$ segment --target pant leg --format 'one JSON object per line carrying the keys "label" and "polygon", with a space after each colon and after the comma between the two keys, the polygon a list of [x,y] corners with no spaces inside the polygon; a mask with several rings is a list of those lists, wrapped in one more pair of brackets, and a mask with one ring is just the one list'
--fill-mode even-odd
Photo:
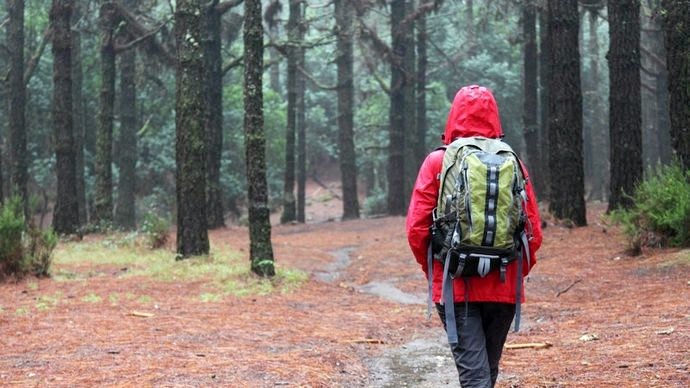
{"label": "pant leg", "polygon": [[[474,303],[467,304],[467,315],[466,312],[466,304],[464,302],[455,304],[456,323],[458,335],[458,344],[450,346],[459,376],[459,382],[463,388],[487,388],[491,387],[491,376],[486,346],[486,340],[483,327],[480,304]],[[443,306],[437,304],[437,309],[445,330],[446,326],[445,311]]]}
{"label": "pant leg", "polygon": [[486,348],[491,377],[492,387],[495,385],[499,371],[499,363],[504,345],[515,313],[515,305],[504,303],[481,303],[483,329],[486,339]]}

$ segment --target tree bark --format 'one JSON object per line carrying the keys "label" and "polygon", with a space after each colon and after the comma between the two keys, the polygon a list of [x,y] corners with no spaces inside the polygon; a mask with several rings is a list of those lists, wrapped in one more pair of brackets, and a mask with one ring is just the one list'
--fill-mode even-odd
{"label": "tree bark", "polygon": [[343,0],[335,0],[336,35],[337,43],[336,59],[338,82],[338,89],[337,93],[339,140],[339,158],[342,183],[343,205],[343,220],[360,218],[357,184],[357,167],[354,140],[353,110],[354,104],[353,59],[354,9]]}
{"label": "tree bark", "polygon": [[[136,205],[135,207],[137,148],[137,121],[136,86],[136,51],[133,47],[120,54],[120,136],[118,144],[120,172],[119,176],[117,202],[115,217],[116,225],[125,230],[131,230],[136,228]],[[128,41],[134,39],[133,35],[128,34],[124,35]],[[136,4],[129,2],[129,7],[136,7]]]}
{"label": "tree bark", "polygon": [[662,5],[665,12],[665,17],[663,22],[667,55],[668,79],[668,85],[670,108],[671,142],[676,156],[685,170],[690,169],[690,48],[690,0],[663,0]]}
{"label": "tree bark", "polygon": [[[304,74],[300,71],[297,76],[296,115],[297,141],[297,186],[296,211],[297,221],[301,223],[306,223],[306,184],[307,174],[306,125],[306,108],[305,104],[306,82]],[[306,34],[305,13],[305,3],[302,3],[300,22],[298,26],[299,36],[299,42],[302,43]],[[297,51],[297,64],[298,68],[305,69],[306,64],[305,59],[305,52],[306,50],[302,44]]]}
{"label": "tree bark", "polygon": [[586,226],[586,212],[584,198],[584,177],[582,153],[582,97],[580,77],[580,57],[578,44],[579,26],[578,0],[548,0],[548,32],[551,39],[550,51],[549,102],[549,165],[551,170],[550,193],[550,210],[557,218],[570,220],[577,226]]}
{"label": "tree bark", "polygon": [[[83,71],[82,67],[81,34],[78,26],[72,29],[71,59],[72,71],[72,93],[73,131],[75,152],[76,180],[76,194],[79,216],[79,224],[84,226],[87,222],[86,190],[85,181],[85,163],[84,156],[85,134],[85,114],[82,87],[83,89]],[[81,16],[80,6],[77,2],[73,4],[72,19],[71,24],[74,26]]]}
{"label": "tree bark", "polygon": [[608,9],[610,40],[610,47],[608,55],[610,86],[609,100],[610,112],[609,126],[611,166],[610,183],[609,211],[620,207],[629,208],[633,203],[627,195],[632,195],[636,184],[641,180],[643,171],[642,150],[640,62],[640,43],[639,0],[608,0]]}
{"label": "tree bark", "polygon": [[418,146],[415,140],[417,135],[416,118],[416,82],[415,78],[416,74],[415,67],[416,58],[414,29],[416,22],[416,17],[412,17],[415,11],[414,0],[406,0],[405,7],[405,18],[407,21],[401,26],[404,39],[405,53],[403,61],[404,83],[404,98],[405,104],[404,108],[405,154],[408,156],[404,158],[406,164],[404,168],[405,176],[403,191],[404,195],[404,201],[403,205],[406,212],[414,183],[416,179],[416,174],[420,161],[415,160],[414,155],[416,154]]}
{"label": "tree bark", "polygon": [[265,143],[263,108],[262,77],[263,69],[263,28],[261,16],[261,0],[244,0],[245,19],[243,35],[244,43],[244,99],[245,111],[244,122],[246,157],[246,172],[248,185],[250,252],[251,270],[258,275],[270,277],[275,275],[273,250],[271,242],[271,234],[270,213],[268,205],[268,191],[266,178]]}
{"label": "tree bark", "polygon": [[297,216],[295,191],[295,173],[296,139],[297,117],[296,113],[297,105],[297,77],[300,75],[297,69],[297,59],[299,35],[299,22],[301,18],[301,1],[295,0],[289,0],[289,12],[287,26],[286,25],[289,45],[287,51],[287,114],[285,147],[285,164],[283,198],[283,211],[281,217],[281,223],[287,223],[297,221]]}
{"label": "tree bark", "polygon": [[608,196],[609,160],[609,138],[608,127],[605,120],[607,116],[606,111],[602,109],[605,105],[601,94],[599,93],[598,86],[601,82],[599,56],[599,45],[597,33],[598,16],[598,12],[591,10],[589,12],[589,48],[590,54],[589,59],[590,95],[588,100],[592,110],[591,115],[592,116],[591,127],[592,186],[588,198],[593,199],[606,200]]}
{"label": "tree bark", "polygon": [[101,86],[99,100],[98,124],[96,140],[95,191],[95,207],[94,222],[102,224],[110,224],[113,219],[113,185],[112,181],[113,141],[113,126],[115,91],[115,81],[116,73],[115,64],[114,31],[116,19],[113,3],[109,1],[101,5],[99,18],[100,30]]}
{"label": "tree bark", "polygon": [[178,0],[175,15],[175,23],[174,32],[177,45],[176,94],[176,157],[177,171],[176,175],[177,207],[177,249],[178,257],[185,258],[209,253],[209,243],[207,229],[206,200],[206,165],[204,120],[205,102],[203,91],[203,52],[200,27],[201,9],[201,0]]}
{"label": "tree bark", "polygon": [[427,119],[427,109],[426,98],[428,58],[427,47],[428,34],[427,29],[426,15],[422,15],[417,20],[417,39],[416,43],[417,57],[416,80],[416,124],[415,149],[416,171],[420,167],[427,153],[426,137],[428,124]]}
{"label": "tree bark", "polygon": [[53,222],[53,229],[60,234],[74,234],[79,226],[79,212],[77,200],[76,181],[76,170],[72,113],[71,56],[71,22],[72,0],[53,0],[50,12],[50,20],[52,31],[53,74],[53,117],[56,155],[57,185],[57,194]]}
{"label": "tree bark", "polygon": [[10,71],[8,75],[9,121],[9,131],[8,135],[10,154],[10,185],[9,196],[19,196],[23,203],[24,214],[27,220],[29,215],[28,200],[28,175],[27,142],[25,108],[26,110],[26,85],[24,81],[24,0],[7,0],[7,6],[9,17],[7,24],[7,45],[10,56]]}
{"label": "tree bark", "polygon": [[546,9],[542,9],[539,13],[540,36],[539,43],[539,74],[540,92],[539,96],[540,116],[539,138],[540,156],[540,165],[544,167],[536,180],[532,180],[536,192],[543,198],[549,198],[550,194],[549,190],[550,186],[549,151],[549,84],[550,38],[548,32],[548,18]]}
{"label": "tree bark", "polygon": [[525,0],[522,6],[523,45],[524,49],[523,58],[523,113],[524,137],[526,149],[526,163],[534,180],[541,180],[540,172],[543,170],[540,165],[539,142],[538,111],[538,60],[536,32],[536,9],[533,3],[529,0]]}
{"label": "tree bark", "polygon": [[220,181],[220,175],[223,140],[223,84],[222,61],[221,22],[222,14],[214,7],[209,7],[204,10],[202,24],[204,28],[203,34],[205,90],[206,104],[207,108],[205,120],[207,153],[207,208],[208,228],[213,229],[224,226],[224,211],[222,199],[222,189]]}
{"label": "tree bark", "polygon": [[392,55],[390,59],[391,78],[390,87],[389,134],[387,177],[388,187],[387,206],[389,215],[404,215],[406,211],[405,206],[406,195],[405,190],[405,111],[405,76],[403,65],[406,50],[404,33],[400,27],[405,15],[405,0],[392,0],[391,5],[391,14],[390,18],[392,42]]}

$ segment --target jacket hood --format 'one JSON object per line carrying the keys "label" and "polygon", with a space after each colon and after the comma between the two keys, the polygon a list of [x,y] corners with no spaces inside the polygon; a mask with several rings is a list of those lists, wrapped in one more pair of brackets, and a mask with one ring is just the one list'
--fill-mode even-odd
{"label": "jacket hood", "polygon": [[450,144],[455,138],[465,137],[480,136],[490,138],[499,138],[503,137],[503,132],[501,126],[497,105],[494,97],[491,91],[484,87],[476,85],[473,85],[464,87],[457,92],[450,110],[444,134],[442,138],[444,144]]}

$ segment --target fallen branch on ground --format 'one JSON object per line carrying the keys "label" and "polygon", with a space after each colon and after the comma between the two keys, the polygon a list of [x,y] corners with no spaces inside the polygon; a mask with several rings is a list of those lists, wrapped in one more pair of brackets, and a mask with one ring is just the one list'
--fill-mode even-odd
{"label": "fallen branch on ground", "polygon": [[509,344],[505,345],[505,349],[528,349],[526,348],[535,349],[544,349],[549,348],[553,346],[551,343],[547,342],[542,342],[544,343],[535,343],[513,344]]}
{"label": "fallen branch on ground", "polygon": [[153,315],[155,314],[149,313],[134,311],[132,311],[129,315],[137,317],[148,318],[155,316]]}
{"label": "fallen branch on ground", "polygon": [[565,293],[569,291],[572,287],[581,282],[582,282],[582,279],[578,279],[572,283],[567,287],[556,294],[556,297],[559,297],[560,295]]}
{"label": "fallen branch on ground", "polygon": [[351,340],[347,340],[343,342],[345,343],[356,344],[385,344],[384,340],[378,339],[355,339]]}

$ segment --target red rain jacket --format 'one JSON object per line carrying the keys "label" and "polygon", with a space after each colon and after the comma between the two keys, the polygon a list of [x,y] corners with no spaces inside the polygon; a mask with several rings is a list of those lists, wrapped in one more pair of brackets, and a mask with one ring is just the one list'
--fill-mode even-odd
{"label": "red rain jacket", "polygon": [[[430,228],[432,224],[432,211],[437,203],[444,150],[436,150],[427,156],[420,168],[413,191],[407,216],[406,227],[409,244],[416,259],[428,277],[427,253],[430,240]],[[499,138],[503,136],[496,102],[491,92],[486,88],[474,85],[462,88],[456,95],[451,108],[442,140],[447,145],[457,138],[462,137],[480,136],[490,138]],[[493,271],[483,278],[477,276],[469,278],[468,287],[468,302],[493,302],[516,303],[516,280],[517,260],[508,265],[505,283],[500,281],[499,271]],[[523,275],[527,275],[536,262],[536,252],[542,243],[542,233],[537,201],[531,184],[528,179],[526,189],[528,199],[526,212],[529,220],[528,230],[531,234],[529,242],[531,261],[524,263]],[[437,303],[441,300],[443,266],[439,261],[433,260],[433,279],[432,300]],[[459,279],[454,282],[454,302],[465,301],[465,282]],[[525,301],[523,292],[520,301]]]}

